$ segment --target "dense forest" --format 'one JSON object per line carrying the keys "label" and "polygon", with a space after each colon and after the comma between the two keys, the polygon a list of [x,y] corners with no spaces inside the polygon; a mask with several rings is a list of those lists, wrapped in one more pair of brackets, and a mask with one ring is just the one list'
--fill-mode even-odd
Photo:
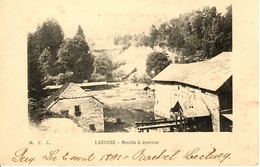
{"label": "dense forest", "polygon": [[216,7],[205,7],[201,10],[196,10],[189,13],[181,14],[178,18],[174,18],[167,22],[163,23],[158,26],[153,25],[150,27],[150,31],[149,35],[140,34],[136,35],[119,35],[114,37],[114,44],[122,44],[129,45],[132,43],[136,46],[148,46],[154,48],[157,46],[163,48],[167,48],[171,52],[175,53],[178,55],[173,62],[178,63],[187,63],[205,60],[213,57],[224,51],[232,51],[232,7],[231,5],[226,8],[227,12],[223,15],[222,13],[218,13]]}

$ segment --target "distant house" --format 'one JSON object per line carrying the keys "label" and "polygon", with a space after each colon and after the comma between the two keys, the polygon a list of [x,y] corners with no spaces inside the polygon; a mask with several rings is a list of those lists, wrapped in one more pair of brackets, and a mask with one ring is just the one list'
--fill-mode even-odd
{"label": "distant house", "polygon": [[219,55],[211,59],[206,61],[187,64],[172,64],[167,67],[154,78],[156,89],[155,95],[156,93],[155,109],[154,107],[155,113],[164,117],[174,119],[178,115],[187,120],[187,124],[199,131],[213,131],[217,132],[222,131],[232,131],[232,82],[231,59],[231,52],[224,52]]}
{"label": "distant house", "polygon": [[89,96],[81,87],[76,84],[72,83],[66,83],[54,93],[47,99],[45,103],[45,107],[50,111],[61,115],[62,116],[71,118],[77,122],[79,126],[83,128],[84,132],[103,132],[104,130],[104,120],[103,107],[103,103],[99,101],[99,100],[92,96]]}
{"label": "distant house", "polygon": [[153,85],[148,85],[144,87],[143,90],[144,90],[146,95],[153,95],[154,97],[155,93],[155,86]]}

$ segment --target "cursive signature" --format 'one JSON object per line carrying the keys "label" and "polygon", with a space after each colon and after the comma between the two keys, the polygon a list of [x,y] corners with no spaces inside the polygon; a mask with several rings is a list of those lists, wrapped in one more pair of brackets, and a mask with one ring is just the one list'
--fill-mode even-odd
{"label": "cursive signature", "polygon": [[231,153],[217,153],[215,148],[213,148],[213,150],[208,153],[204,154],[202,154],[198,151],[200,151],[200,147],[199,149],[198,147],[193,150],[188,152],[184,155],[184,158],[188,160],[196,159],[203,160],[215,159],[219,161],[221,163],[225,160],[229,158],[230,160],[231,156]]}

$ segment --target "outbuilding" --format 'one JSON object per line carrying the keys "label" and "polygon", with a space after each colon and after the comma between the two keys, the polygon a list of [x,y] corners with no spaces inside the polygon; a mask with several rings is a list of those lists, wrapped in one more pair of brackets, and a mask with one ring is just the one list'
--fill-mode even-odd
{"label": "outbuilding", "polygon": [[93,96],[88,95],[79,85],[72,83],[66,83],[54,93],[47,99],[45,103],[45,107],[51,112],[53,112],[62,116],[63,117],[71,118],[75,122],[85,131],[83,132],[103,132],[104,130],[104,122],[103,103],[101,102]]}

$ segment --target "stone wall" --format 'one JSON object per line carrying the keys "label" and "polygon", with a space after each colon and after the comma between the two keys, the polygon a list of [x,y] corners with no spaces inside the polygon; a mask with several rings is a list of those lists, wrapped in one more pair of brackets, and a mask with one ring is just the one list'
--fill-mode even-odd
{"label": "stone wall", "polygon": [[[57,113],[62,114],[62,111],[68,111],[68,115],[82,128],[83,128],[84,132],[103,132],[104,130],[104,120],[103,105],[98,101],[92,97],[83,97],[85,98],[66,99],[62,99],[60,100],[50,108],[51,111]],[[81,114],[80,116],[76,116],[75,113],[75,106],[79,106]]]}

